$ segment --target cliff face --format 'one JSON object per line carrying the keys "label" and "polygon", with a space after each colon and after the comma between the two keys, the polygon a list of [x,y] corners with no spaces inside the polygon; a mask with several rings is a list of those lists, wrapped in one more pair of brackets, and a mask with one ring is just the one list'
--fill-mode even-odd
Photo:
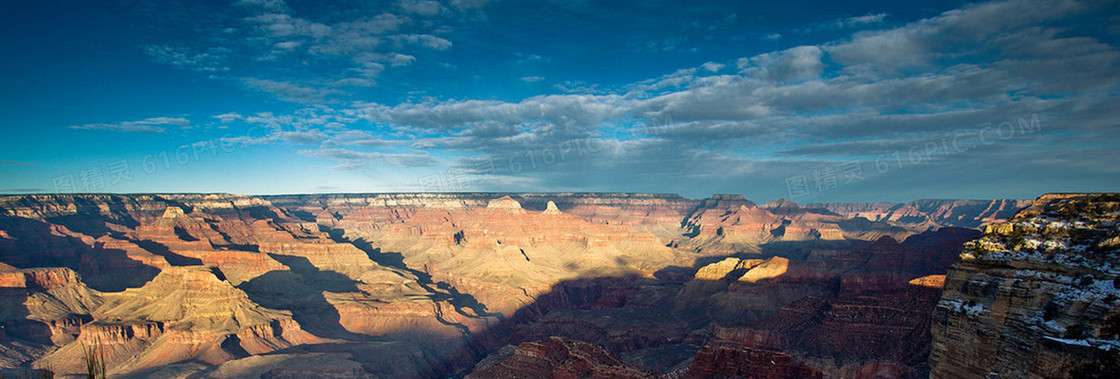
{"label": "cliff face", "polygon": [[768,203],[760,207],[741,198],[714,197],[701,202],[697,208],[680,224],[687,232],[672,241],[672,246],[706,255],[728,255],[746,251],[759,251],[759,247],[768,244],[781,244],[823,242],[843,242],[849,240],[874,240],[888,235],[900,241],[913,233],[903,228],[884,222],[850,218],[819,209],[807,208],[784,199]]}
{"label": "cliff face", "polygon": [[541,341],[522,343],[505,357],[500,353],[483,364],[466,378],[475,379],[498,378],[553,378],[560,379],[591,378],[648,378],[654,376],[653,372],[645,371],[625,363],[597,346],[581,341],[557,337],[552,337]]}
{"label": "cliff face", "polygon": [[732,346],[704,346],[696,356],[682,378],[695,379],[742,377],[774,379],[791,378],[823,378],[822,373],[794,360],[789,354],[769,350],[753,349],[748,347]]}
{"label": "cliff face", "polygon": [[[99,344],[105,347],[106,362],[117,368],[148,367],[177,362],[187,357],[205,362],[220,363],[233,358],[242,350],[251,354],[259,354],[298,344],[319,342],[318,338],[303,331],[289,313],[265,308],[253,303],[245,293],[219,278],[207,268],[176,267],[165,270],[145,286],[118,293],[103,294],[105,301],[91,313],[95,321],[83,325],[77,342],[66,345],[46,358],[53,366],[64,371],[82,371],[81,346]],[[121,364],[131,359],[140,362]]]}
{"label": "cliff face", "polygon": [[1120,288],[1120,195],[1058,194],[1042,196],[1008,222],[989,225],[981,238],[966,245],[958,263],[947,274],[944,293],[933,313],[932,377],[979,377],[994,373],[1002,377],[1108,377],[1120,371]]}
{"label": "cliff face", "polygon": [[[559,281],[583,276],[635,274],[652,276],[655,271],[672,264],[689,264],[688,258],[668,246],[654,234],[643,231],[643,223],[657,222],[650,210],[662,202],[664,198],[627,195],[612,201],[597,197],[548,197],[560,201],[550,211],[546,202],[537,210],[526,209],[519,201],[508,195],[496,197],[480,193],[477,198],[463,195],[440,195],[433,205],[415,206],[413,198],[400,195],[380,195],[327,200],[368,205],[334,208],[330,210],[305,209],[318,220],[325,220],[346,239],[363,241],[377,247],[381,253],[399,254],[402,260],[395,265],[421,271],[437,281],[474,294],[474,300],[486,305],[486,309],[477,309],[478,314],[493,312],[508,316]],[[566,212],[560,204],[578,207],[596,215],[604,213],[601,208],[615,207],[614,215],[626,222],[595,222]],[[540,203],[545,198],[538,195],[521,195],[517,197]]]}
{"label": "cliff face", "polygon": [[15,367],[38,358],[52,345],[63,345],[73,342],[79,335],[81,326],[92,319],[87,315],[102,304],[103,300],[100,293],[87,287],[73,270],[66,268],[43,268],[17,269],[0,267],[0,346],[0,367]]}
{"label": "cliff face", "polygon": [[133,372],[189,360],[214,365],[297,345],[308,346],[362,333],[378,336],[406,334],[419,330],[434,340],[393,349],[411,353],[397,359],[424,361],[426,353],[417,345],[461,337],[459,329],[440,315],[442,309],[454,309],[437,289],[424,289],[408,271],[380,266],[354,244],[333,241],[329,235],[259,198],[236,195],[31,195],[0,198],[0,261],[0,300],[4,301],[0,329],[5,330],[4,359],[18,366],[34,358],[61,373],[80,372],[84,346],[102,344],[112,373]]}
{"label": "cliff face", "polygon": [[1021,209],[1031,204],[1031,200],[1010,200],[1006,199],[990,200],[951,200],[926,199],[905,203],[830,203],[808,204],[804,207],[826,210],[850,218],[862,217],[872,221],[889,222],[916,231],[927,230],[931,228],[948,227],[974,228],[1009,218]]}

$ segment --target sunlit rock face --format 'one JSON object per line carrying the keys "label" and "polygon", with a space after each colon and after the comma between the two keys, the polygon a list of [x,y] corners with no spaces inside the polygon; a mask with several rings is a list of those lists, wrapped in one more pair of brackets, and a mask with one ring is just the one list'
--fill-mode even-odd
{"label": "sunlit rock face", "polygon": [[165,270],[144,286],[117,293],[101,293],[103,303],[91,312],[92,321],[83,325],[76,341],[63,346],[43,359],[61,372],[81,372],[84,368],[82,346],[101,345],[107,363],[117,369],[152,367],[190,359],[216,364],[236,357],[236,350],[251,354],[260,354],[300,344],[320,342],[318,338],[303,331],[287,312],[264,308],[252,302],[246,294],[204,267],[173,267]]}
{"label": "sunlit rock face", "polygon": [[[765,369],[740,362],[761,357],[782,363],[772,373],[854,377],[919,376],[928,371],[929,315],[940,289],[938,279],[960,253],[960,245],[980,234],[970,229],[919,230],[888,220],[870,221],[781,200],[762,206],[736,195],[719,195],[697,201],[667,194],[378,194],[251,196],[218,194],[114,195],[33,195],[0,197],[0,367],[49,366],[59,374],[82,373],[85,347],[101,345],[110,373],[124,377],[181,376],[253,377],[257,376],[410,377],[433,378],[472,373],[531,372],[557,376],[605,373],[638,377],[667,374],[706,377]],[[896,342],[886,347],[849,348],[867,340]]]}
{"label": "sunlit rock face", "polygon": [[[526,210],[519,201],[508,195],[499,196],[479,194],[477,199],[461,195],[460,202],[442,198],[433,206],[418,206],[412,202],[385,199],[382,195],[347,199],[348,203],[369,204],[385,204],[383,209],[373,206],[339,208],[335,224],[345,232],[345,238],[367,241],[382,252],[400,254],[404,264],[460,288],[469,289],[491,311],[508,316],[559,281],[587,276],[634,274],[647,277],[665,266],[690,264],[688,257],[669,247],[656,235],[622,223],[594,222],[560,210],[555,200],[546,200],[541,211]],[[357,229],[347,228],[357,223]]]}
{"label": "sunlit rock face", "polygon": [[[236,195],[114,195],[62,196],[32,195],[0,199],[4,237],[0,242],[4,266],[0,278],[7,305],[3,323],[6,330],[25,330],[29,333],[4,333],[18,337],[3,354],[17,365],[34,359],[60,373],[84,372],[81,359],[85,346],[101,344],[111,373],[135,372],[184,361],[193,361],[211,365],[291,347],[340,342],[338,336],[400,335],[422,330],[424,335],[461,337],[460,330],[437,319],[440,306],[409,272],[380,266],[353,244],[336,242],[314,225],[303,223],[263,199]],[[53,345],[58,347],[48,355],[36,357],[31,353]],[[427,359],[423,353],[413,355],[419,362]],[[404,350],[422,350],[414,344]]]}
{"label": "sunlit rock face", "polygon": [[849,240],[872,240],[886,236],[901,240],[915,233],[886,221],[870,221],[860,218],[855,219],[835,214],[823,209],[810,208],[782,199],[758,206],[741,198],[730,198],[725,196],[704,200],[697,207],[682,223],[682,227],[687,230],[683,237],[673,239],[672,245],[704,255],[725,255],[743,251],[758,250],[760,246],[769,245],[827,242],[843,242]]}
{"label": "sunlit rock face", "polygon": [[1116,353],[1120,345],[1120,270],[1120,194],[1055,194],[1041,197],[1009,221],[988,225],[982,237],[966,245],[959,260],[944,280],[944,294],[933,313],[932,376],[948,378],[994,375],[1001,377],[1101,377],[1114,375],[1120,368]]}

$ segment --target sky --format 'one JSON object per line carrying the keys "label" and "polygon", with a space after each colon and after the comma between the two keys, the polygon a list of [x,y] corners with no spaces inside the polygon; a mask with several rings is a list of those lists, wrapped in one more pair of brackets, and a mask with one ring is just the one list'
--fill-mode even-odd
{"label": "sky", "polygon": [[730,192],[761,202],[782,197],[800,202],[908,201],[925,198],[1033,198],[1048,192],[1120,191],[1120,3],[1113,1],[1018,0],[970,3],[957,1],[652,1],[404,0],[382,1],[95,1],[0,1],[0,194],[91,192],[101,193],[210,192],[253,194],[365,192],[671,192],[695,199]]}

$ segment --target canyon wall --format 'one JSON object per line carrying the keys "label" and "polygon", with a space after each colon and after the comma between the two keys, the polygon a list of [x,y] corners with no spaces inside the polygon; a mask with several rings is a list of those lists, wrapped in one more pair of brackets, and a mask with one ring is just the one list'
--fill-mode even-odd
{"label": "canyon wall", "polygon": [[976,228],[993,222],[1009,218],[1021,209],[1031,205],[1031,200],[998,199],[994,200],[953,200],[926,199],[905,203],[827,203],[805,204],[806,208],[821,209],[850,218],[863,218],[873,221],[887,221],[915,230],[928,230],[929,228],[950,227]]}
{"label": "canyon wall", "polygon": [[[475,193],[471,194],[350,194],[255,196],[218,194],[26,195],[0,198],[0,368],[50,367],[60,374],[81,373],[84,349],[101,345],[111,374],[126,377],[206,375],[224,377],[328,376],[345,377],[437,377],[474,372],[477,377],[499,376],[529,368],[558,375],[587,375],[716,377],[766,369],[771,376],[921,376],[928,371],[929,317],[941,279],[965,242],[977,237],[979,231],[889,217],[870,219],[780,200],[760,206],[736,194],[693,200],[670,194],[582,193],[517,194]],[[954,219],[970,226],[990,223],[1002,212],[939,212],[938,220]],[[896,341],[889,347],[851,350],[845,347],[867,340]],[[742,365],[743,360],[776,362],[774,367]],[[944,207],[914,206],[921,215]]]}
{"label": "canyon wall", "polygon": [[981,238],[966,244],[959,261],[947,274],[944,293],[933,312],[932,378],[982,377],[986,376],[1066,378],[1112,377],[1120,370],[1120,270],[1120,195],[1056,194],[1043,196],[1008,222],[989,225]]}

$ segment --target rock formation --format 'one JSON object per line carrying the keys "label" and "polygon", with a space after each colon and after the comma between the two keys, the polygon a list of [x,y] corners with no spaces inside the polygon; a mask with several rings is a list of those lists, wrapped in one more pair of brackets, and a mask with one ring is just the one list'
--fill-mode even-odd
{"label": "rock formation", "polygon": [[765,261],[760,259],[743,259],[730,257],[717,262],[702,267],[694,274],[694,279],[699,280],[736,280],[741,278],[747,271]]}
{"label": "rock formation", "polygon": [[904,203],[838,203],[806,204],[805,208],[821,209],[850,218],[862,218],[872,221],[884,221],[893,223],[915,231],[923,231],[931,228],[948,227],[974,228],[1009,218],[1021,209],[1031,204],[1031,200],[943,200],[928,199]]}
{"label": "rock formation", "polygon": [[553,201],[549,201],[547,204],[546,209],[542,214],[558,215],[563,213],[557,208],[557,207],[555,203]]}
{"label": "rock formation", "polygon": [[515,350],[500,351],[497,356],[481,363],[467,378],[477,379],[494,378],[620,378],[652,378],[653,373],[624,363],[599,347],[582,341],[556,337],[552,337],[542,341],[521,343]]}
{"label": "rock formation", "polygon": [[797,362],[788,354],[767,350],[759,350],[746,347],[724,346],[705,346],[697,355],[682,378],[737,378],[742,377],[775,379],[784,378],[823,378],[822,373]]}
{"label": "rock formation", "polygon": [[750,268],[740,277],[736,280],[751,283],[755,283],[761,280],[775,278],[783,275],[787,272],[790,260],[782,257],[772,257]]}
{"label": "rock formation", "polygon": [[[78,372],[84,345],[103,344],[113,373],[129,373],[188,360],[215,365],[228,361],[298,345],[316,344],[353,333],[388,335],[422,332],[434,336],[431,343],[447,338],[458,340],[462,334],[439,313],[454,307],[417,283],[419,278],[407,271],[380,266],[352,243],[340,243],[259,198],[225,195],[91,195],[85,196],[33,195],[0,199],[6,238],[0,241],[0,258],[7,263],[0,277],[10,313],[0,323],[18,339],[6,344],[5,356],[20,364],[36,356],[60,373]],[[420,351],[408,359],[429,360],[416,345],[404,350]],[[41,349],[54,344],[59,348],[43,358]],[[103,291],[92,290],[84,285],[87,281]],[[302,323],[310,323],[311,331],[304,330]]]}
{"label": "rock formation", "polygon": [[81,372],[84,368],[82,358],[84,346],[101,345],[104,349],[106,362],[113,367],[141,368],[157,366],[191,359],[218,365],[243,353],[260,354],[299,344],[320,342],[318,338],[303,331],[288,313],[264,308],[250,301],[247,295],[205,268],[177,267],[165,270],[143,287],[116,293],[102,294],[104,302],[90,312],[94,321],[81,325],[77,340],[64,346],[43,359],[60,372]]}
{"label": "rock formation", "polygon": [[1037,377],[1060,378],[1108,377],[1120,372],[1120,360],[1116,353],[1120,346],[1120,228],[1120,195],[1056,194],[1043,196],[1008,222],[988,225],[982,238],[966,245],[957,264],[946,276],[944,294],[933,313],[932,377]]}
{"label": "rock formation", "polygon": [[[60,374],[79,373],[83,348],[102,344],[112,374],[124,377],[174,376],[247,377],[439,377],[474,372],[476,376],[529,372],[558,376],[592,374],[643,377],[665,374],[699,377],[754,372],[771,375],[910,376],[924,374],[929,335],[924,333],[940,281],[964,242],[979,235],[975,230],[945,228],[929,231],[890,217],[871,220],[785,201],[760,206],[738,195],[718,195],[697,201],[666,194],[513,194],[374,194],[254,196],[219,194],[111,195],[25,195],[0,197],[0,368],[49,365]],[[941,219],[983,217],[985,222],[1000,212],[939,212]],[[849,349],[868,339],[896,341],[890,347]],[[794,326],[781,320],[803,320]],[[812,338],[822,332],[833,338]]]}
{"label": "rock formation", "polygon": [[804,208],[798,204],[784,200],[774,201],[760,207],[739,197],[738,199],[716,198],[703,201],[698,207],[681,225],[688,231],[683,236],[673,240],[672,245],[706,255],[726,255],[744,251],[758,251],[759,247],[769,244],[817,242],[824,241],[842,242],[848,240],[871,240],[884,236],[902,239],[912,234],[903,228],[884,222],[874,222],[861,219],[850,219],[824,210]]}

